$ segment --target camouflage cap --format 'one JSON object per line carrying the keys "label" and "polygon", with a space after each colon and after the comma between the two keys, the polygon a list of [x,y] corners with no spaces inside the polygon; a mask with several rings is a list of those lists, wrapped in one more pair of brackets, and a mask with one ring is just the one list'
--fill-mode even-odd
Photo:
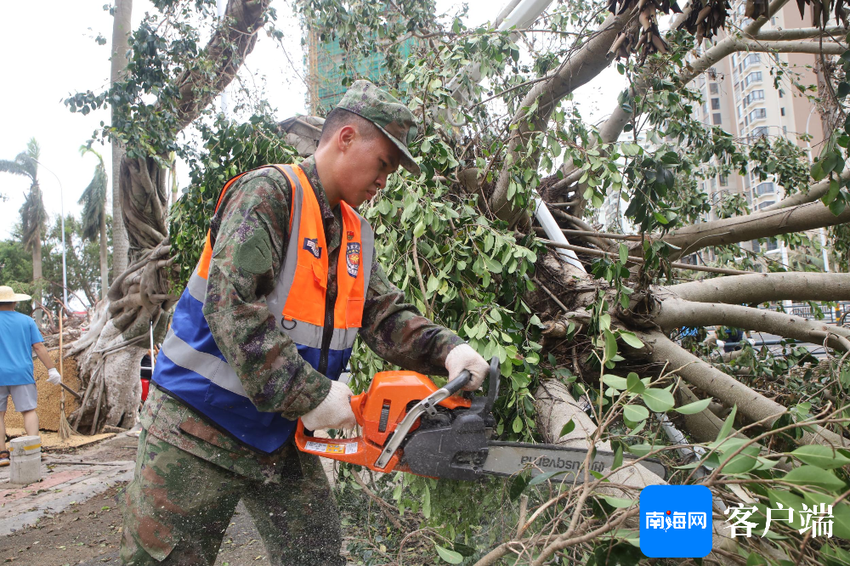
{"label": "camouflage cap", "polygon": [[366,80],[357,80],[346,92],[337,107],[358,115],[370,121],[378,127],[401,152],[400,164],[411,173],[418,176],[420,169],[407,148],[414,140],[418,132],[412,112],[402,103],[385,91]]}

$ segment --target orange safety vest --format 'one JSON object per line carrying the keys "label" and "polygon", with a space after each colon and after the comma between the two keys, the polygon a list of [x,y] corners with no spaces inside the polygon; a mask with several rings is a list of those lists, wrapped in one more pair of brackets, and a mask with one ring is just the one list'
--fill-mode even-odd
{"label": "orange safety vest", "polygon": [[[287,178],[292,189],[288,246],[275,287],[266,298],[270,313],[275,317],[277,327],[294,341],[301,356],[313,367],[331,379],[338,379],[350,357],[352,347],[361,323],[374,253],[374,236],[368,222],[346,203],[340,202],[343,229],[337,267],[337,297],[328,297],[328,255],[322,215],[314,190],[303,171],[298,166],[274,166]],[[212,252],[211,238],[208,232],[200,261],[175,309],[173,323],[160,352],[152,380],[159,386],[184,402],[245,444],[262,452],[270,453],[282,447],[290,437],[295,424],[277,414],[258,411],[245,392],[237,371],[231,367],[215,343],[202,312]],[[220,205],[224,194],[241,175],[225,183],[216,207]]]}

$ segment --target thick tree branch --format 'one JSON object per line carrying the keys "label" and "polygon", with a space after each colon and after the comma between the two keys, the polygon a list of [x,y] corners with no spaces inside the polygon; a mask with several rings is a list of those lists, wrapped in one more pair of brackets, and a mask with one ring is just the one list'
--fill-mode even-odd
{"label": "thick tree branch", "polygon": [[[709,246],[732,244],[755,239],[771,237],[794,232],[798,232],[850,222],[850,207],[846,208],[840,215],[836,216],[820,202],[814,202],[774,211],[760,211],[749,215],[695,224],[675,230],[662,238],[665,242],[681,249],[671,252],[670,260],[674,260]],[[637,254],[642,250],[638,247],[630,251]]]}
{"label": "thick tree branch", "polygon": [[[519,105],[520,109],[511,122],[520,126],[509,143],[506,164],[517,163],[521,158],[528,136],[532,132],[545,131],[547,122],[560,100],[599,74],[611,62],[607,52],[629,18],[629,13],[617,16],[611,15],[601,24],[599,29],[552,73],[533,87]],[[511,172],[507,165],[501,172],[490,200],[490,207],[500,218],[510,221],[516,220],[521,211],[517,211],[508,205],[507,193]],[[523,159],[533,169],[537,168],[539,154]],[[527,109],[535,107],[530,113]]]}
{"label": "thick tree branch", "polygon": [[803,53],[833,55],[840,55],[846,51],[847,47],[838,43],[832,42],[821,42],[808,40],[790,41],[770,41],[740,40],[735,51],[763,52],[768,53],[778,52],[787,53]]}
{"label": "thick tree branch", "polygon": [[205,48],[197,66],[189,68],[176,80],[181,97],[177,107],[178,117],[178,132],[197,118],[200,113],[235,77],[246,56],[253,50],[257,37],[257,32],[263,26],[265,15],[271,0],[229,0],[226,10],[224,24],[213,35]]}
{"label": "thick tree branch", "polygon": [[666,331],[685,326],[694,327],[716,325],[721,325],[769,333],[815,344],[825,343],[832,348],[844,351],[848,349],[850,329],[783,313],[764,309],[758,309],[739,305],[695,302],[672,297],[661,299],[654,311],[652,321]]}
{"label": "thick tree branch", "polygon": [[[636,333],[646,346],[641,350],[650,360],[672,369],[686,381],[730,406],[735,405],[740,413],[753,422],[762,421],[765,426],[769,426],[788,411],[785,407],[763,396],[685,350],[659,332]],[[850,446],[850,441],[824,428],[817,427],[814,433],[805,431],[802,442]]]}
{"label": "thick tree branch", "polygon": [[808,39],[819,37],[827,37],[834,38],[835,42],[843,39],[847,32],[846,28],[842,26],[830,26],[822,30],[817,27],[789,29],[777,29],[761,31],[752,38],[762,41],[778,41]]}
{"label": "thick tree branch", "polygon": [[[810,202],[814,202],[822,197],[829,191],[830,179],[827,179],[810,187],[806,193],[797,193],[782,199],[774,204],[764,208],[763,211],[771,211],[778,210]],[[845,170],[838,178],[839,182],[843,181],[850,180],[850,170]]]}
{"label": "thick tree branch", "polygon": [[825,301],[850,300],[850,274],[838,273],[817,273],[795,272],[793,273],[771,273],[733,276],[709,279],[668,286],[668,290],[673,292],[684,300],[700,302],[715,302],[737,304],[750,304],[784,300],[811,301]]}

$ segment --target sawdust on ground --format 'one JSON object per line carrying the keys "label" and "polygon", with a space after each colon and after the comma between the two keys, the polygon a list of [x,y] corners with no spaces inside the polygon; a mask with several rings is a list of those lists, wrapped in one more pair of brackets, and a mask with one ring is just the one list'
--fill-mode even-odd
{"label": "sawdust on ground", "polygon": [[[74,433],[72,430],[72,434],[68,439],[62,440],[58,432],[40,430],[41,441],[42,449],[46,451],[56,450],[61,451],[66,449],[83,447],[116,436],[114,432],[91,435],[85,435]],[[12,438],[26,435],[24,427],[16,428],[7,428],[7,437]]]}

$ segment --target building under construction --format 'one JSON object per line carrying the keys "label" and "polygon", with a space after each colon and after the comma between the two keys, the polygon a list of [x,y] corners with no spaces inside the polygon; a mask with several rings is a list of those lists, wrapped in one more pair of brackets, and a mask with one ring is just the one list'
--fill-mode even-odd
{"label": "building under construction", "polygon": [[[312,29],[307,30],[308,109],[311,115],[323,116],[338,104],[351,82],[358,79],[366,79],[376,83],[383,83],[382,79],[387,70],[386,59],[382,53],[376,52],[365,54],[347,51],[341,47],[337,39],[330,41],[321,41],[319,34]],[[414,39],[407,39],[400,46],[403,55],[409,55]],[[387,85],[398,89],[399,85]]]}

